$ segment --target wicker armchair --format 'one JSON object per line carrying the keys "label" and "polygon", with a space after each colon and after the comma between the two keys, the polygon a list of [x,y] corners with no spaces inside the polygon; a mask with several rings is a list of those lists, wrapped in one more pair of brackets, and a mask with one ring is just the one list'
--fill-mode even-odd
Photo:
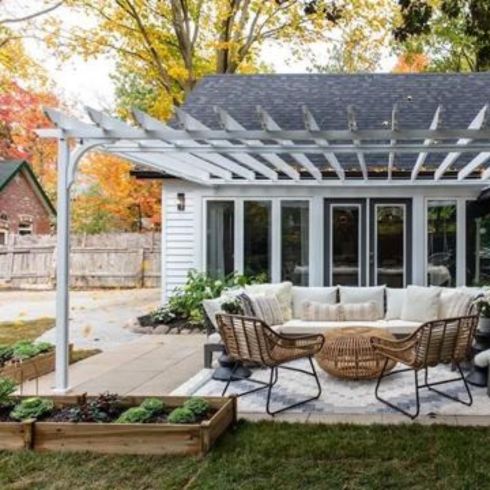
{"label": "wicker armchair", "polygon": [[[262,386],[236,395],[243,396],[264,389],[268,388],[266,411],[270,416],[319,398],[321,394],[321,388],[312,358],[322,348],[324,340],[322,335],[311,335],[289,338],[280,335],[259,319],[236,315],[216,314],[217,324],[228,354],[234,360],[253,364],[270,369],[270,377],[268,382],[247,378],[248,381]],[[274,411],[271,410],[270,401],[272,389],[278,380],[278,368],[304,373],[315,378],[318,391],[316,395],[305,400],[300,401]],[[312,372],[297,368],[283,365],[291,361],[308,357]],[[222,394],[224,396],[229,387],[231,381],[243,379],[233,373],[227,382]]]}
{"label": "wicker armchair", "polygon": [[[391,340],[375,337],[371,337],[371,344],[374,350],[386,357],[383,370],[379,376],[375,390],[376,398],[390,407],[413,419],[419,415],[420,410],[419,389],[426,388],[440,395],[468,406],[472,404],[472,396],[460,366],[461,362],[468,359],[472,342],[479,318],[475,315],[461,317],[437,320],[425,323],[409,336],[401,340]],[[411,413],[379,396],[379,389],[383,379],[394,374],[409,371],[414,371],[416,406],[415,412]],[[428,369],[442,363],[447,364],[452,364],[459,373],[459,377],[446,380],[429,383],[428,376]],[[438,390],[434,386],[450,383],[462,380],[468,395],[468,401],[466,401]],[[404,364],[407,368],[386,372],[390,360]],[[424,370],[424,383],[419,385],[418,372]]]}

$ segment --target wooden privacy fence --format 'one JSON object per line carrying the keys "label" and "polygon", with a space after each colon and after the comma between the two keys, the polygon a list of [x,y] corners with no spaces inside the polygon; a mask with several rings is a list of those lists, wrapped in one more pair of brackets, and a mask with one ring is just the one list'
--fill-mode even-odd
{"label": "wooden privacy fence", "polygon": [[[78,288],[95,288],[99,287],[120,288],[158,287],[160,283],[160,262],[161,258],[160,235],[152,233],[119,233],[121,234],[76,235],[71,236],[71,261],[70,274],[71,286]],[[32,235],[28,236],[8,235],[7,245],[0,246],[0,284],[16,288],[33,286],[56,287],[56,237],[47,235]]]}

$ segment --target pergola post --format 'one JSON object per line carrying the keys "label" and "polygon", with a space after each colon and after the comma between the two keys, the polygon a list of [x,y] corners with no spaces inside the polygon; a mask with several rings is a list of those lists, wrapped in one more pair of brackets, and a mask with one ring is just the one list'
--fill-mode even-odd
{"label": "pergola post", "polygon": [[56,380],[55,391],[63,393],[67,391],[69,387],[68,371],[69,367],[69,263],[70,241],[70,189],[68,183],[68,174],[70,155],[69,143],[67,139],[60,137],[58,145],[57,198],[57,241],[56,282],[57,286],[56,295]]}

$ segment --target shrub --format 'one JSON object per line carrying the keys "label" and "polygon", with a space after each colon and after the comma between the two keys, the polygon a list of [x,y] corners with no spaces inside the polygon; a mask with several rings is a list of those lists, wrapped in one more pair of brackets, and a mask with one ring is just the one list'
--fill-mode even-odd
{"label": "shrub", "polygon": [[10,415],[13,419],[21,421],[32,418],[39,419],[49,415],[54,410],[54,405],[53,401],[36,397],[32,397],[24,400],[22,402],[15,406]]}
{"label": "shrub", "polygon": [[0,407],[4,407],[9,406],[13,403],[10,397],[16,390],[16,386],[15,382],[10,379],[6,378],[0,378]]}
{"label": "shrub", "polygon": [[2,345],[0,347],[0,365],[4,364],[8,361],[12,359],[13,355],[13,350],[12,346]]}
{"label": "shrub", "polygon": [[196,418],[194,414],[190,409],[184,407],[180,407],[173,410],[169,415],[167,419],[169,423],[178,424],[182,424],[191,423],[195,422]]}
{"label": "shrub", "polygon": [[116,421],[116,423],[128,424],[131,423],[144,423],[148,421],[152,417],[152,413],[144,408],[140,406],[138,407],[134,407],[130,408],[121,414],[121,415]]}
{"label": "shrub", "polygon": [[103,393],[96,398],[89,401],[86,396],[84,396],[78,406],[69,409],[66,415],[66,420],[73,422],[107,422],[118,416],[120,409],[120,400],[117,394]]}
{"label": "shrub", "polygon": [[34,343],[31,341],[19,341],[13,345],[12,350],[12,358],[19,360],[25,360],[34,357],[39,354],[53,349],[53,345],[49,343],[45,342]]}
{"label": "shrub", "polygon": [[184,404],[183,407],[189,410],[197,417],[202,417],[208,412],[210,407],[208,402],[202,398],[196,397],[189,398]]}
{"label": "shrub", "polygon": [[153,324],[165,324],[169,323],[176,318],[175,314],[170,311],[169,307],[165,306],[157,309],[150,313],[151,319]]}
{"label": "shrub", "polygon": [[165,405],[161,400],[154,398],[147,398],[141,403],[140,407],[146,410],[153,416],[160,414],[165,411]]}

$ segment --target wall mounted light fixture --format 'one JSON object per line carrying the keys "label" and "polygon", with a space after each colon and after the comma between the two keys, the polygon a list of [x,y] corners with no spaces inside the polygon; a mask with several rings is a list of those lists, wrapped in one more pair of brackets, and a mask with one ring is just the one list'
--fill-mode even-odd
{"label": "wall mounted light fixture", "polygon": [[185,211],[185,193],[178,193],[177,196],[177,210],[180,211]]}

